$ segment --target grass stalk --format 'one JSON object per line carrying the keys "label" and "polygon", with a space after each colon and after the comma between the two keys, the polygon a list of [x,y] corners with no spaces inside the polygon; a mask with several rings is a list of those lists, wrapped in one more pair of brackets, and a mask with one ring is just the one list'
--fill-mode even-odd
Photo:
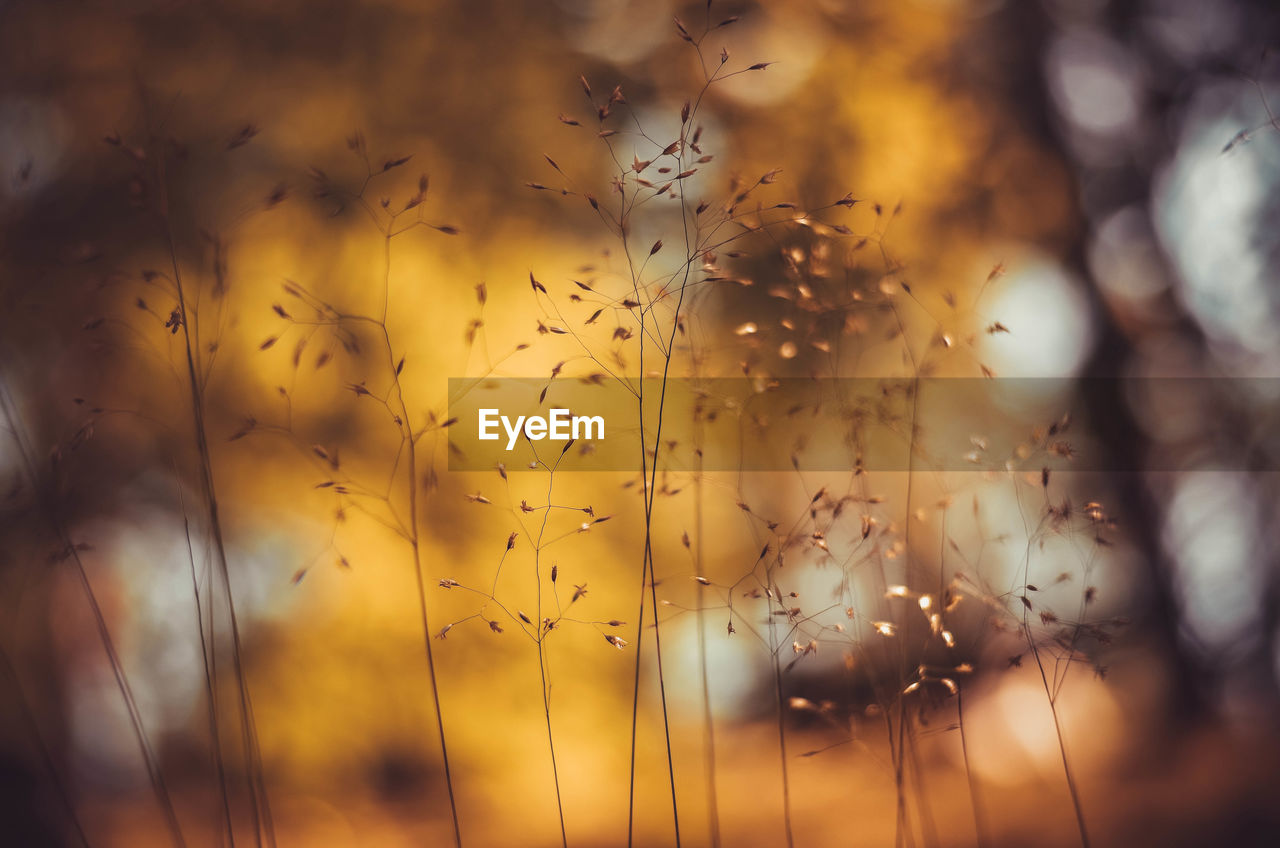
{"label": "grass stalk", "polygon": [[454,845],[461,848],[462,841],[456,794],[448,751],[446,734],[432,643],[432,636],[426,600],[425,571],[422,554],[419,500],[419,479],[417,445],[405,399],[391,339],[386,323],[389,294],[391,262],[391,241],[394,236],[394,218],[384,232],[383,312],[381,320],[376,323],[380,329],[398,403],[402,431],[406,446],[406,467],[409,509],[409,540],[412,552],[427,669],[449,803]]}
{"label": "grass stalk", "polygon": [[[242,749],[248,774],[251,814],[256,844],[275,846],[275,837],[265,782],[265,776],[257,741],[251,699],[243,659],[243,653],[213,472],[213,465],[208,441],[202,382],[197,364],[198,346],[191,323],[199,318],[188,306],[188,299],[180,267],[169,208],[168,190],[163,155],[159,157],[159,184],[161,192],[161,210],[178,306],[183,342],[201,489],[204,498],[217,571],[226,600],[232,646],[232,662],[239,698]],[[211,673],[216,677],[216,666]]]}
{"label": "grass stalk", "polygon": [[[699,671],[702,692],[704,735],[703,751],[710,836],[712,848],[719,848],[721,841],[717,779],[715,728],[710,694],[705,607],[706,586],[699,581],[696,588]],[[704,575],[704,528],[703,453],[702,449],[703,431],[700,414],[695,424],[694,436],[696,460],[694,484],[695,574]]]}
{"label": "grass stalk", "polygon": [[25,438],[16,407],[7,384],[0,384],[0,409],[8,425],[33,490],[41,502],[61,549],[74,565],[77,578],[86,598],[100,641],[107,656],[117,687],[125,706],[155,796],[163,816],[172,843],[179,848],[185,848],[185,838],[156,756],[145,729],[141,714],[107,623],[77,546],[73,541],[59,514],[54,498],[41,483],[33,458],[33,453]]}
{"label": "grass stalk", "polygon": [[957,719],[961,745],[962,755],[974,819],[976,844],[977,848],[982,848],[990,842],[980,799],[978,779],[971,766],[969,753],[968,742],[965,729],[964,708],[963,704],[965,686],[960,686],[957,692]]}
{"label": "grass stalk", "polygon": [[[567,832],[554,743],[554,736],[551,717],[550,690],[548,679],[548,662],[545,641],[550,632],[549,628],[544,625],[542,591],[541,554],[543,540],[551,510],[555,471],[554,467],[549,470],[548,489],[546,499],[547,507],[544,511],[543,518],[534,552],[534,569],[537,592],[537,615],[536,620],[539,631],[536,639],[546,728],[562,845],[567,848]],[[569,446],[559,455],[562,459]]]}
{"label": "grass stalk", "polygon": [[793,830],[791,810],[791,797],[785,722],[786,714],[783,692],[782,675],[775,621],[772,608],[772,597],[769,599],[769,627],[770,635],[769,644],[772,658],[779,752],[779,760],[782,795],[785,837],[788,848],[794,848],[795,843]]}
{"label": "grass stalk", "polygon": [[[197,626],[200,641],[202,665],[205,687],[205,693],[213,756],[223,816],[223,824],[230,845],[234,848],[235,842],[234,827],[230,804],[229,790],[222,748],[210,644],[206,636],[199,581],[191,535],[190,523],[180,479],[177,484],[179,503],[183,521],[184,536],[190,569]],[[178,477],[175,466],[174,472],[176,481]]]}

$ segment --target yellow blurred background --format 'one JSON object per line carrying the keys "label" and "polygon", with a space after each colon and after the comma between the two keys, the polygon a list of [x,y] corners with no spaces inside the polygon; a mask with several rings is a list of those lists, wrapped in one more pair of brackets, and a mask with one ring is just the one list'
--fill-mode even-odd
{"label": "yellow blurred background", "polygon": [[[1232,477],[1050,472],[1060,412],[1080,398],[1051,395],[1016,452],[998,456],[958,422],[913,418],[908,404],[865,411],[907,442],[956,434],[976,456],[969,471],[924,455],[891,472],[837,472],[697,470],[696,444],[662,445],[647,522],[641,471],[451,470],[450,379],[660,378],[670,344],[670,377],[1041,378],[1199,372],[1234,340],[1195,300],[1199,255],[1179,253],[1182,181],[1228,186],[1275,179],[1275,148],[1263,117],[1243,155],[1215,160],[1195,132],[1249,126],[1260,102],[1244,82],[1199,110],[1159,110],[1159,78],[1201,80],[1203,56],[1247,43],[1253,5],[1201,12],[1235,27],[1197,54],[1184,5],[947,0],[690,3],[575,0],[525,4],[391,1],[207,3],[125,1],[0,5],[0,135],[5,443],[0,446],[4,812],[16,845],[448,845],[455,838],[449,792],[466,845],[1050,845],[1094,844],[1270,844],[1274,678],[1268,569],[1249,570],[1270,537],[1267,488]],[[1188,681],[1246,640],[1259,676],[1192,695]],[[1112,421],[1106,404],[1089,407],[1119,452],[1192,448]],[[1125,139],[1179,134],[1192,140],[1165,150],[1160,174]],[[1224,520],[1206,502],[1242,519],[1204,545],[1177,533]],[[705,223],[746,187],[739,211],[758,231]],[[719,412],[769,439],[770,421],[731,406]],[[1271,346],[1232,373],[1267,374]],[[684,267],[697,282],[675,312]]]}

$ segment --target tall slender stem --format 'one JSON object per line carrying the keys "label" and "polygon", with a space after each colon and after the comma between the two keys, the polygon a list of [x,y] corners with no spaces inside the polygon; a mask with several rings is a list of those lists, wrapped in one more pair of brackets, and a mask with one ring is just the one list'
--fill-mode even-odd
{"label": "tall slender stem", "polygon": [[[697,616],[699,670],[702,688],[704,735],[704,767],[706,771],[706,788],[711,844],[713,848],[719,848],[721,840],[717,785],[715,729],[710,693],[706,628],[704,604],[705,586],[699,581],[697,585]],[[695,514],[695,567],[698,575],[704,575],[704,548],[703,481],[704,465],[702,448],[703,438],[702,418],[699,414],[695,422],[696,475],[694,482]]]}
{"label": "tall slender stem", "polygon": [[71,560],[91,611],[94,623],[130,720],[153,790],[166,822],[173,845],[185,848],[185,839],[155,754],[145,730],[141,714],[107,624],[78,548],[62,520],[53,497],[40,482],[30,448],[26,443],[15,403],[10,398],[7,384],[0,383],[0,409],[10,429],[31,485],[42,503],[61,548]]}
{"label": "tall slender stem", "polygon": [[555,469],[550,468],[545,511],[535,547],[534,564],[537,596],[536,600],[537,608],[536,625],[539,629],[537,637],[538,656],[544,707],[544,713],[560,829],[563,847],[567,848],[567,835],[551,719],[550,692],[547,675],[548,660],[546,655],[545,640],[549,632],[544,624],[542,594],[541,559],[542,542],[551,511]]}
{"label": "tall slender stem", "polygon": [[256,733],[251,698],[243,663],[242,648],[217,497],[214,484],[211,454],[207,437],[202,381],[196,361],[198,345],[193,336],[192,322],[199,319],[188,307],[170,214],[163,154],[158,160],[161,209],[182,330],[201,487],[205,502],[217,569],[226,599],[232,642],[232,660],[239,693],[242,743],[245,765],[248,772],[252,820],[257,844],[276,845]]}
{"label": "tall slender stem", "polygon": [[957,693],[957,704],[958,722],[964,766],[970,794],[972,808],[974,817],[976,844],[979,848],[989,843],[979,795],[978,780],[971,766],[965,726],[963,704],[965,687],[961,686]]}
{"label": "tall slender stem", "polygon": [[461,848],[462,842],[456,796],[448,749],[432,643],[432,636],[426,600],[426,579],[421,547],[421,533],[417,445],[405,399],[392,343],[386,322],[390,294],[391,244],[394,220],[382,232],[384,240],[383,256],[382,317],[376,324],[380,331],[387,359],[392,375],[399,411],[399,425],[406,448],[406,466],[409,507],[409,539],[412,552],[420,618],[431,694],[450,810],[454,845]]}

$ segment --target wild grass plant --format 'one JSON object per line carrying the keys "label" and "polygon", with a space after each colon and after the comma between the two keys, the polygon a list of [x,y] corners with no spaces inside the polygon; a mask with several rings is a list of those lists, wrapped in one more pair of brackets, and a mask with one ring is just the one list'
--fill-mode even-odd
{"label": "wild grass plant", "polygon": [[[724,638],[755,638],[771,658],[783,829],[788,844],[794,844],[787,736],[792,713],[813,713],[827,720],[855,706],[883,720],[897,798],[897,843],[938,844],[917,740],[932,713],[956,711],[955,729],[965,745],[961,692],[995,633],[1018,633],[1025,649],[1008,657],[1013,668],[1029,653],[1040,672],[1082,844],[1089,844],[1084,810],[1055,705],[1070,670],[1108,642],[1116,620],[1090,621],[1087,614],[1098,590],[1089,581],[1112,525],[1097,502],[1074,509],[1068,493],[1051,494],[1050,462],[1073,456],[1066,418],[1033,429],[1008,456],[988,456],[985,438],[973,436],[970,463],[990,470],[982,474],[946,472],[946,462],[926,454],[917,407],[923,378],[937,374],[997,377],[983,359],[980,338],[1011,331],[985,314],[982,298],[1004,273],[997,265],[966,306],[951,291],[942,291],[935,306],[913,290],[910,267],[893,257],[888,232],[900,210],[873,206],[873,227],[860,233],[830,215],[862,202],[852,195],[813,205],[767,195],[783,169],[717,186],[698,176],[714,159],[698,119],[709,90],[732,75],[766,71],[766,61],[734,69],[727,52],[705,49],[716,32],[736,20],[708,18],[698,30],[676,21],[676,33],[695,53],[702,78],[681,108],[676,137],[650,134],[618,88],[602,102],[585,78],[580,81],[613,170],[608,189],[589,190],[548,156],[555,178],[528,186],[588,204],[618,243],[619,264],[573,290],[566,305],[531,277],[551,333],[571,336],[588,371],[627,381],[636,397],[641,445],[639,491],[644,502],[644,542],[633,704],[639,705],[646,629],[652,628],[675,839],[680,842],[679,811],[660,634],[665,617],[696,614],[704,702],[709,704],[704,618],[717,609],[726,619]],[[794,453],[796,506],[776,504],[777,481],[740,472],[728,490],[758,548],[750,568],[734,568],[745,550],[707,564],[701,514],[707,491],[699,436],[688,446],[663,437],[664,405],[672,373],[697,378],[724,366],[763,383],[785,376],[894,378],[878,403],[848,412],[848,473],[816,486]],[[981,553],[969,561],[946,529],[955,499],[971,492],[974,524],[981,525],[980,490],[1008,485],[1015,493],[1027,549],[1008,588],[988,584]],[[677,498],[687,485],[693,490],[696,551],[689,566],[655,570],[655,534],[666,532],[655,518],[655,497]],[[844,704],[811,701],[790,681],[792,672],[827,644],[843,649],[857,695]],[[865,428],[888,425],[909,447],[898,499],[879,495],[863,465]],[[1058,572],[1053,585],[1080,585],[1074,617],[1062,618],[1039,599],[1032,563],[1050,536],[1069,539],[1075,569]],[[787,584],[805,567],[831,572],[831,602],[807,609]],[[714,718],[703,711],[710,840],[717,845]],[[707,415],[735,416],[766,433],[770,423],[709,396],[694,412],[694,433]],[[657,594],[676,574],[692,580],[697,597],[688,606]],[[977,782],[964,752],[978,842],[989,840]],[[921,507],[919,476],[937,493],[929,507]],[[633,705],[631,795],[635,795],[636,715]],[[646,398],[646,381],[625,376],[628,364],[657,385]],[[593,331],[604,314],[613,320],[609,336]],[[561,114],[560,121],[585,131],[589,122]],[[926,554],[920,533],[936,538],[937,552]],[[949,623],[954,614],[964,622],[959,638]],[[755,318],[728,326],[724,314]],[[549,375],[562,379],[563,361]]]}
{"label": "wild grass plant", "polygon": [[[167,261],[120,274],[114,314],[91,317],[83,329],[155,352],[182,403],[129,411],[165,444],[181,517],[198,639],[218,843],[276,844],[270,772],[254,707],[251,652],[237,609],[237,574],[218,496],[219,462],[235,451],[286,449],[326,504],[324,539],[278,577],[300,587],[362,566],[344,540],[350,523],[365,522],[396,543],[396,572],[411,574],[426,687],[442,797],[422,801],[445,810],[454,845],[477,842],[464,795],[484,796],[460,760],[441,655],[477,639],[511,639],[537,668],[542,737],[555,809],[546,811],[562,845],[596,840],[576,824],[557,679],[570,674],[567,641],[591,638],[606,686],[616,685],[619,657],[627,663],[625,747],[627,815],[606,838],[636,846],[652,839],[642,794],[660,787],[665,833],[674,844],[724,844],[720,771],[727,720],[716,713],[714,640],[746,641],[767,672],[750,708],[774,727],[778,831],[787,845],[805,844],[797,816],[796,764],[887,752],[895,845],[968,843],[936,817],[928,747],[944,734],[961,750],[976,845],[1001,841],[997,800],[970,764],[971,681],[1036,666],[1081,844],[1088,846],[1088,798],[1057,708],[1076,667],[1104,674],[1104,649],[1123,621],[1092,614],[1115,523],[1100,502],[1081,499],[1061,465],[1072,458],[1071,421],[1056,416],[1031,428],[1004,454],[979,433],[968,440],[965,472],[930,439],[949,425],[921,415],[931,377],[999,377],[985,359],[984,340],[1017,330],[989,312],[987,297],[1003,284],[1003,268],[955,293],[935,279],[917,280],[892,227],[908,210],[826,185],[821,197],[788,182],[785,150],[768,170],[741,171],[714,113],[717,89],[730,79],[770,73],[770,62],[734,58],[716,39],[738,20],[707,7],[704,21],[673,24],[691,59],[688,92],[651,92],[639,106],[624,88],[581,77],[582,111],[558,115],[569,139],[527,188],[557,199],[570,217],[590,213],[610,247],[571,277],[531,268],[523,297],[493,297],[484,281],[425,280],[429,290],[467,290],[471,311],[438,346],[455,371],[424,374],[399,314],[420,303],[396,276],[405,242],[466,238],[466,222],[449,219],[411,155],[377,155],[360,132],[349,137],[342,172],[310,168],[308,202],[284,183],[269,185],[252,207],[185,244],[200,198],[172,190],[186,153],[157,126],[105,140],[136,172],[130,194],[151,225],[149,252]],[[533,443],[530,467],[494,466],[463,494],[447,469],[460,396],[506,375],[545,379],[542,402],[566,381],[612,382],[627,394],[639,450],[620,490],[565,491],[565,457],[589,457],[587,444]],[[346,287],[324,277],[238,280],[227,259],[233,233],[284,202],[320,210],[315,227],[350,227],[368,258],[366,276]],[[6,385],[3,413],[60,553],[79,575],[173,845],[189,843],[83,562],[83,544],[66,524]],[[803,438],[790,445],[791,470],[706,469],[707,444],[731,421],[746,446],[805,416],[835,416],[845,429],[842,470],[812,470]],[[228,348],[283,377],[270,404],[211,389]],[[470,546],[456,561],[431,555],[435,513],[455,515],[463,498]],[[696,738],[677,713],[673,654],[694,651]],[[769,394],[782,379],[812,379],[813,401],[784,411],[768,405]],[[869,471],[869,453],[886,432],[904,447],[905,468]],[[878,397],[850,399],[822,388],[853,377],[881,380]],[[678,379],[700,398],[688,420],[675,420],[667,402]],[[528,339],[491,338],[492,311],[518,315]],[[621,569],[595,568],[585,541],[610,538]],[[742,405],[716,388],[728,376],[750,382],[757,399]],[[665,763],[662,787],[646,786],[641,759],[654,749]],[[625,610],[596,603],[603,582],[629,586]],[[270,314],[241,322],[238,313],[270,287]],[[254,144],[254,125],[230,133],[221,157]],[[86,428],[119,411],[87,403]],[[697,775],[680,767],[691,740],[699,753]],[[653,701],[657,736],[648,739],[645,703]],[[693,619],[693,642],[668,634]],[[816,750],[796,745],[818,733],[827,742]]]}

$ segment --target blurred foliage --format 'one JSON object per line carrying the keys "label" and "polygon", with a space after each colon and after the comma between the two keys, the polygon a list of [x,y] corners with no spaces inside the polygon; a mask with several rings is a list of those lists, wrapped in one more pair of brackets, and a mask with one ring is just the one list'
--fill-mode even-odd
{"label": "blurred foliage", "polygon": [[[190,844],[253,840],[249,817],[269,815],[282,843],[390,845],[448,841],[450,831],[411,543],[420,538],[431,630],[435,663],[466,844],[558,842],[542,694],[549,693],[569,840],[622,845],[628,798],[633,673],[638,678],[637,842],[670,840],[668,768],[652,643],[639,671],[600,634],[633,641],[646,520],[635,476],[449,471],[449,377],[587,375],[582,341],[616,351],[619,372],[640,377],[662,360],[583,322],[599,298],[627,297],[626,258],[586,196],[611,199],[612,156],[658,158],[638,138],[601,142],[593,109],[616,87],[623,99],[609,125],[674,140],[709,67],[776,63],[712,87],[696,109],[710,161],[689,185],[700,200],[773,173],[760,193],[821,215],[750,235],[721,285],[693,298],[675,366],[705,374],[918,376],[925,361],[941,376],[1271,375],[1278,338],[1237,316],[1274,314],[1275,60],[1261,51],[1276,32],[1267,4],[1174,2],[838,2],[737,3],[177,2],[4,2],[0,7],[0,372],[13,445],[0,444],[0,821],[25,844],[162,844],[166,793]],[[1077,843],[1054,725],[1061,718],[1094,836],[1107,843],[1268,844],[1273,758],[1239,755],[1272,747],[1278,601],[1272,477],[1132,474],[1040,476],[1038,453],[1014,473],[834,476],[708,474],[700,484],[663,473],[652,522],[675,780],[686,841],[776,845],[784,838],[777,728],[785,725],[792,826],[800,844],[889,843],[901,822],[926,845]],[[1142,414],[1157,398],[1078,396],[1114,457],[1154,453],[1194,465],[1218,444],[1256,444],[1261,469],[1275,461],[1259,428],[1275,398],[1234,395],[1224,380],[1184,418]],[[849,536],[798,540],[795,579],[822,654],[756,641],[709,597],[755,609],[736,584],[765,539],[795,541],[767,521],[809,513]],[[909,702],[900,690],[942,652],[891,647],[873,631],[891,608],[896,635],[938,639],[940,627],[882,597],[900,583],[942,605],[953,588],[971,599],[948,623],[959,637],[969,750],[961,751],[954,699],[938,687]],[[879,572],[846,581],[852,649],[825,642],[845,608],[824,550],[869,539]],[[677,250],[682,218],[652,204],[624,234],[642,253],[658,238]],[[147,773],[103,636],[118,655],[165,791]],[[552,607],[571,610],[541,653],[512,613]],[[1080,671],[1042,683],[1025,639]],[[714,713],[717,796],[709,795],[707,715]],[[562,505],[539,531],[519,503]],[[702,65],[670,19],[707,36]],[[437,585],[499,586],[511,603]],[[225,752],[227,810],[222,813],[213,750]],[[207,509],[203,469],[216,485],[221,534]],[[1211,271],[1225,257],[1236,285],[1217,291]],[[799,661],[776,686],[770,653]],[[671,312],[654,311],[654,335],[673,331]],[[227,584],[218,586],[218,539],[226,541]],[[229,657],[242,649],[246,702]],[[570,314],[574,333],[539,333]],[[404,426],[422,450],[408,465]],[[1053,449],[1043,426],[1028,451]],[[1066,693],[1051,717],[1044,691]],[[1133,621],[1115,645],[1109,623]]]}

